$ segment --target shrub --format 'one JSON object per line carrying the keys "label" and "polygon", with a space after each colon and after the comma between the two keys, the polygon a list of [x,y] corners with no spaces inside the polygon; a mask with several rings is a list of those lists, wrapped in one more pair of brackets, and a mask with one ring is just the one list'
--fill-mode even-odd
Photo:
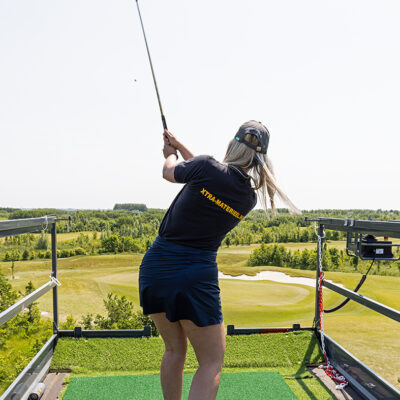
{"label": "shrub", "polygon": [[60,258],[61,256],[61,258],[65,258],[70,257],[70,250],[66,249],[62,249],[64,250],[61,250]]}
{"label": "shrub", "polygon": [[86,254],[84,249],[80,247],[76,248],[74,250],[75,255],[84,255]]}
{"label": "shrub", "polygon": [[67,315],[66,320],[60,324],[60,329],[63,330],[73,330],[76,325],[77,321],[78,320],[74,319],[72,315]]}
{"label": "shrub", "polygon": [[154,323],[150,317],[144,315],[140,309],[135,313],[133,303],[124,296],[120,297],[117,295],[110,292],[105,300],[103,300],[107,312],[107,316],[88,314],[84,315],[79,323],[82,323],[85,329],[141,329],[146,325],[150,325],[152,334],[154,336],[158,336],[158,332]]}

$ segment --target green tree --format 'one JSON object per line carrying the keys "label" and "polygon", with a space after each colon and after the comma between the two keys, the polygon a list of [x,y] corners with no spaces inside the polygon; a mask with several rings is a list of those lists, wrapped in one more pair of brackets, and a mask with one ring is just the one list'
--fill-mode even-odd
{"label": "green tree", "polygon": [[337,269],[339,267],[340,263],[340,257],[339,250],[336,248],[330,248],[329,250],[329,254],[331,262],[333,269]]}
{"label": "green tree", "polygon": [[11,276],[13,281],[15,278],[14,272],[15,268],[15,264],[13,260],[11,266]]}
{"label": "green tree", "polygon": [[[36,302],[32,303],[27,307],[28,311],[26,314],[28,324],[37,324],[40,320],[41,316],[40,311],[38,307]],[[35,288],[32,282],[30,280],[27,285],[25,287],[25,296],[31,293],[35,290]]]}
{"label": "green tree", "polygon": [[117,252],[120,245],[120,240],[118,236],[114,234],[104,238],[102,241],[102,246],[105,252]]}
{"label": "green tree", "polygon": [[22,255],[22,259],[24,260],[28,260],[30,255],[29,250],[27,249],[25,249]]}
{"label": "green tree", "polygon": [[41,232],[41,233],[35,245],[35,249],[40,250],[47,250],[49,247],[49,242],[44,232]]}
{"label": "green tree", "polygon": [[5,310],[16,302],[18,295],[16,291],[12,289],[12,287],[5,276],[1,274],[0,275],[0,312],[1,312]]}
{"label": "green tree", "polygon": [[14,276],[15,268],[15,261],[18,261],[20,258],[20,252],[17,250],[13,250],[10,255],[9,258],[10,261],[12,262],[11,267],[11,275],[12,279],[15,279],[15,274]]}
{"label": "green tree", "polygon": [[140,204],[130,203],[118,204],[118,203],[114,205],[114,209],[112,210],[124,210],[133,211],[135,210],[144,212],[147,211],[147,208],[145,204]]}
{"label": "green tree", "polygon": [[351,257],[350,262],[356,272],[358,270],[359,258],[357,257]]}

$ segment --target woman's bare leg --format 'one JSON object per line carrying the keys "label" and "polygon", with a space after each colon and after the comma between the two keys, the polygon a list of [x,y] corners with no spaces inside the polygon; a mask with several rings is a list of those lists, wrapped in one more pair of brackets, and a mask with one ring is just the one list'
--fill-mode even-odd
{"label": "woman's bare leg", "polygon": [[189,400],[215,400],[219,385],[225,350],[225,331],[223,323],[204,327],[199,327],[189,320],[181,320],[180,322],[186,335],[189,339],[195,351],[197,359],[199,363],[199,367],[193,379],[189,395]]}
{"label": "woman's bare leg", "polygon": [[166,317],[166,313],[158,313],[156,314],[151,314],[151,316],[165,344],[165,352],[162,360],[160,373],[162,390],[165,400],[182,400],[182,391],[183,373],[187,347],[187,338],[179,322],[170,322]]}

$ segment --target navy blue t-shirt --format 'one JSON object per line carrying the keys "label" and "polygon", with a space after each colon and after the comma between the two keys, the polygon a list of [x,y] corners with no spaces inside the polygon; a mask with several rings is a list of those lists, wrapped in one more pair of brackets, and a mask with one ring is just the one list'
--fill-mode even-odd
{"label": "navy blue t-shirt", "polygon": [[226,234],[238,224],[245,215],[255,207],[257,201],[255,191],[251,186],[250,179],[245,173],[237,168],[219,163],[211,156],[198,156],[177,164],[174,171],[175,182],[187,183],[173,201],[162,222],[159,231],[159,235],[169,241],[183,245],[210,250],[217,250]]}

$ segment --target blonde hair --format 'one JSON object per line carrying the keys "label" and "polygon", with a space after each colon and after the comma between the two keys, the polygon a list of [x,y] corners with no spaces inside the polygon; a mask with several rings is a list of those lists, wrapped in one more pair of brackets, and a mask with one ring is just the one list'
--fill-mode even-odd
{"label": "blonde hair", "polygon": [[[276,213],[274,197],[276,193],[288,207],[291,214],[301,214],[301,211],[296,207],[279,187],[276,182],[272,165],[271,160],[264,154],[257,152],[243,143],[238,142],[233,138],[229,143],[223,162],[228,165],[232,165],[246,170],[253,182],[253,186],[266,213],[268,216],[268,207],[267,194],[269,198],[272,212]],[[244,139],[249,142],[255,145],[259,145],[257,138],[254,135],[246,134]]]}

